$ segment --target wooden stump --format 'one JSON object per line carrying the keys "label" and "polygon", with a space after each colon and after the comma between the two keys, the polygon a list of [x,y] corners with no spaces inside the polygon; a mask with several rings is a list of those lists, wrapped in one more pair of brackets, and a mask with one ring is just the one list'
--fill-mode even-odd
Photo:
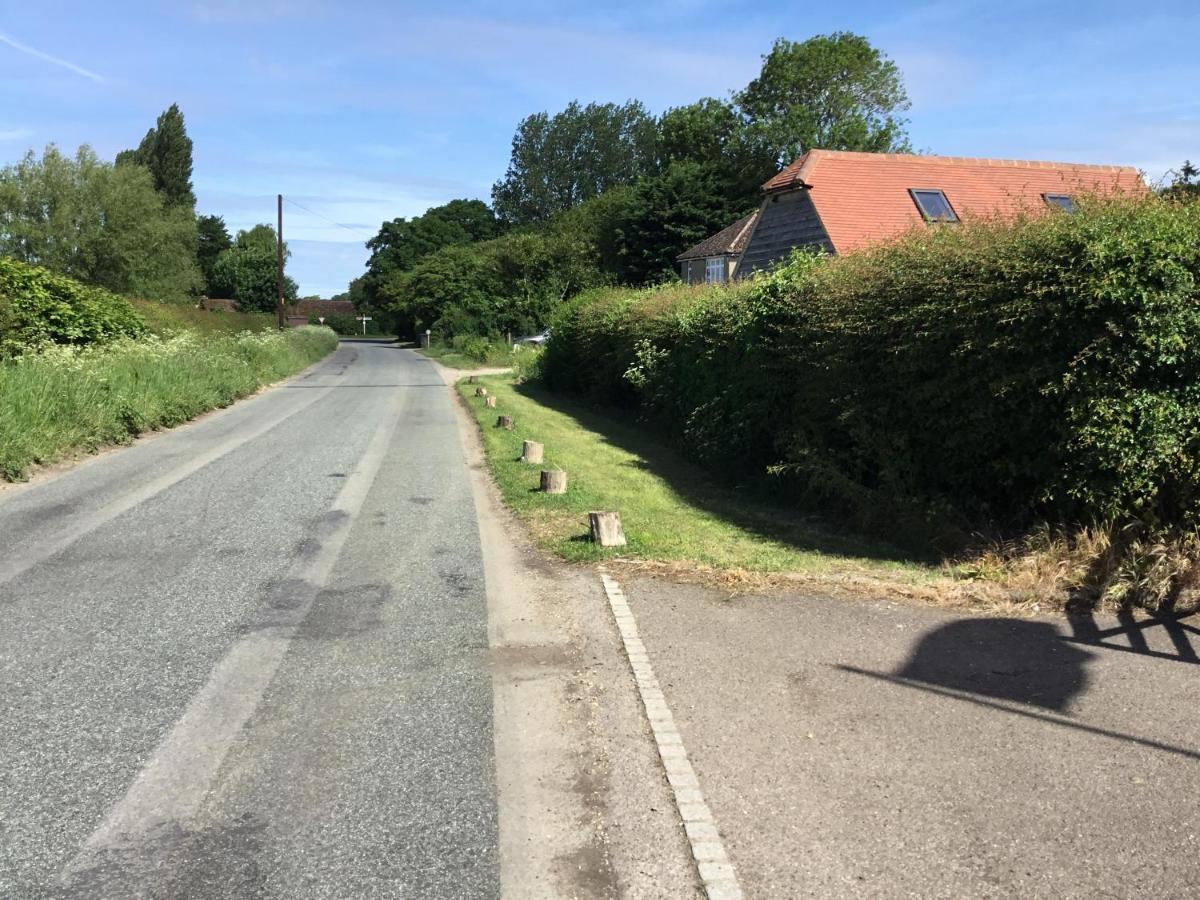
{"label": "wooden stump", "polygon": [[528,463],[542,463],[544,458],[544,447],[541,443],[525,440],[523,446],[521,461]]}
{"label": "wooden stump", "polygon": [[510,416],[502,415],[497,418],[496,427],[504,428],[506,430],[512,430],[514,426],[513,418]]}
{"label": "wooden stump", "polygon": [[468,379],[468,384],[478,384],[478,375],[470,375]]}
{"label": "wooden stump", "polygon": [[603,547],[617,547],[626,545],[626,540],[618,513],[614,512],[590,512],[588,516],[590,533],[593,541]]}
{"label": "wooden stump", "polygon": [[488,396],[488,392],[486,388],[481,387],[477,387],[475,392],[475,396],[480,397],[484,397]]}
{"label": "wooden stump", "polygon": [[540,485],[541,491],[550,494],[564,494],[567,489],[567,472],[560,470],[542,470],[540,474]]}
{"label": "wooden stump", "polygon": [[497,400],[496,396],[489,396],[485,398],[485,403],[486,407],[493,408],[496,406]]}

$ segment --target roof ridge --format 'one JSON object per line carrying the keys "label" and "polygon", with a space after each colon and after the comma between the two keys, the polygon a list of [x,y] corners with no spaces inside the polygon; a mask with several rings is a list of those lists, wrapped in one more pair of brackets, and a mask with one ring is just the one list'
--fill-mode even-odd
{"label": "roof ridge", "polygon": [[[1034,168],[1068,168],[1107,171],[1137,172],[1136,167],[1116,165],[1043,160],[1025,160],[1005,158],[953,156],[930,154],[881,153],[864,151],[835,150],[819,148],[812,148],[791,164],[788,169],[811,156],[812,162],[821,157],[844,157],[874,159],[882,159],[899,162],[908,161],[924,161],[958,165],[983,165],[999,167]],[[807,169],[810,164],[806,162],[797,169],[797,175],[801,169]]]}

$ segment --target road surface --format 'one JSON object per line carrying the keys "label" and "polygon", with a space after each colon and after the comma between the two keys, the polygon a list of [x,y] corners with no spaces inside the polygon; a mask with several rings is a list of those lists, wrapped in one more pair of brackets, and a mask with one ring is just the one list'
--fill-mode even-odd
{"label": "road surface", "polygon": [[499,854],[486,605],[477,522],[449,393],[430,363],[408,352],[365,342],[348,344],[297,380],[192,425],[94,459],[60,476],[0,495],[0,897],[490,897],[499,895]]}

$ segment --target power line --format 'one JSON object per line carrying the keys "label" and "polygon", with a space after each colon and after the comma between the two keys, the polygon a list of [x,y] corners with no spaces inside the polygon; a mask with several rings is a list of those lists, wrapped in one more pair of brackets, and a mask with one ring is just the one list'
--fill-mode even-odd
{"label": "power line", "polygon": [[284,201],[300,209],[329,223],[346,230],[359,235],[365,235],[369,238],[375,237],[375,235],[353,227],[335,221],[306,207],[299,203],[285,196]]}

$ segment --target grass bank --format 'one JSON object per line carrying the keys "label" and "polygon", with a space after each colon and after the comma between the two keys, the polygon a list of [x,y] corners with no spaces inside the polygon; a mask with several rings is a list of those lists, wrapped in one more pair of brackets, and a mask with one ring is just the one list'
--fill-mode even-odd
{"label": "grass bank", "polygon": [[[516,385],[506,376],[483,377],[479,382],[497,397],[497,408],[488,408],[464,380],[457,387],[479,423],[490,468],[506,502],[527,525],[539,544],[568,560],[586,561],[615,556],[662,563],[682,563],[730,573],[805,573],[815,575],[863,574],[917,584],[936,578],[938,569],[907,557],[886,545],[836,533],[765,497],[717,485],[709,475],[639,429],[529,385]],[[586,513],[593,510],[620,511],[629,546],[618,551],[601,549],[587,539]],[[570,480],[566,495],[544,495],[537,490],[541,468],[565,469]],[[519,460],[523,439],[545,444],[545,466],[527,465]],[[494,427],[498,414],[512,415],[516,426],[510,431]]]}
{"label": "grass bank", "polygon": [[202,335],[231,335],[249,331],[257,332],[274,330],[277,326],[277,317],[274,313],[246,312],[220,309],[208,310],[191,305],[176,304],[146,299],[129,299],[130,303],[143,319],[149,331],[163,337],[169,337],[187,330]]}
{"label": "grass bank", "polygon": [[336,349],[337,338],[329,329],[308,327],[281,332],[202,335],[186,329],[172,336],[122,340],[88,348],[58,346],[0,362],[0,476],[9,481],[23,478],[31,466],[50,463],[78,452],[93,452],[103,445],[125,443],[140,433],[181,423],[211,409],[226,406],[268,384],[290,376]]}

